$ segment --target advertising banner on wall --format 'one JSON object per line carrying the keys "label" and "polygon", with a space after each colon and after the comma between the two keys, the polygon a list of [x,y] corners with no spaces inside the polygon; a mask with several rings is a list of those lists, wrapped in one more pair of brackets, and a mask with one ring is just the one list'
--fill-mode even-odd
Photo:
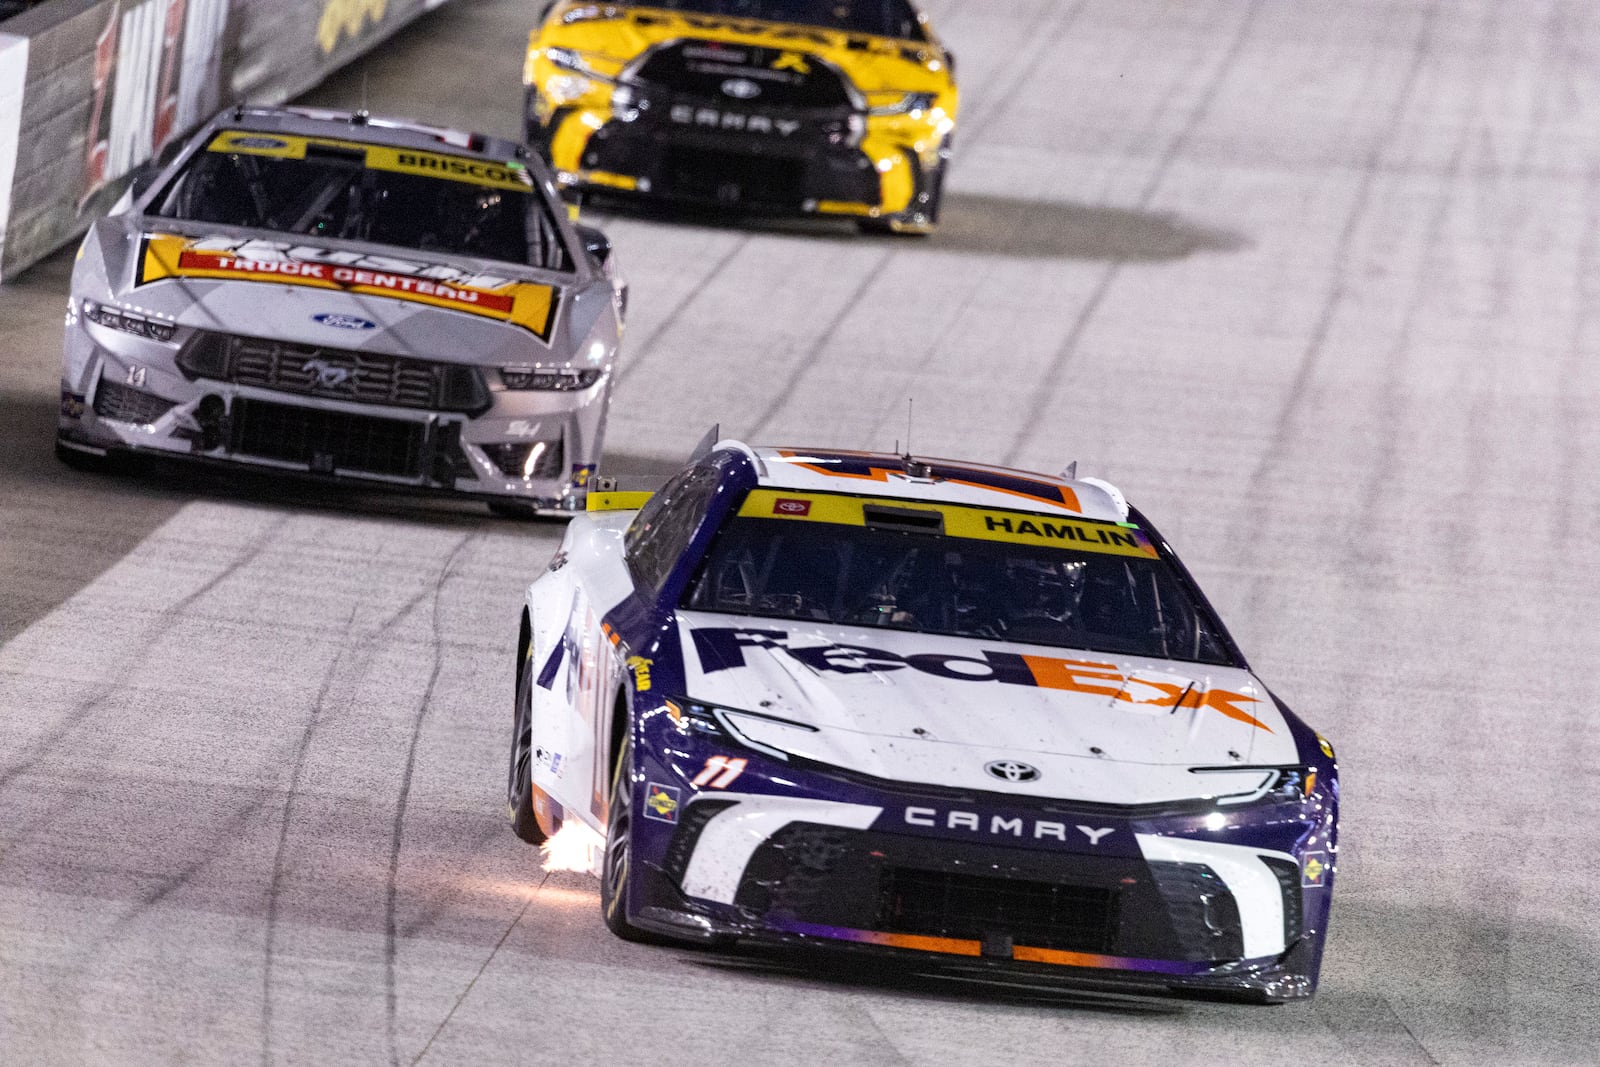
{"label": "advertising banner on wall", "polygon": [[27,62],[28,39],[0,34],[0,260],[3,260],[9,211],[9,191],[12,186],[16,168]]}
{"label": "advertising banner on wall", "polygon": [[229,103],[274,104],[300,94],[443,0],[51,0],[6,22],[0,53],[0,278],[8,278],[76,237],[120,196],[130,176]]}

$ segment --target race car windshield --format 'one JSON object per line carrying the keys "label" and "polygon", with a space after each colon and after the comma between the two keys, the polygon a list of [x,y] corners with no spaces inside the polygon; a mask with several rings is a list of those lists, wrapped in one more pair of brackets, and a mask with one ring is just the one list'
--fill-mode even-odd
{"label": "race car windshield", "polygon": [[1213,617],[1188,592],[1166,560],[892,529],[739,515],[730,517],[715,537],[707,557],[684,595],[682,606],[691,610],[985,639],[1229,666],[1237,666]]}
{"label": "race car windshield", "polygon": [[211,150],[199,152],[152,209],[152,214],[174,219],[378,244],[427,253],[461,255],[569,272],[572,264],[546,203],[536,192],[417,174],[366,167],[361,151],[313,151],[304,159]]}
{"label": "race car windshield", "polygon": [[916,13],[905,0],[640,0],[630,5],[716,16],[778,22],[908,40],[926,41],[926,35]]}

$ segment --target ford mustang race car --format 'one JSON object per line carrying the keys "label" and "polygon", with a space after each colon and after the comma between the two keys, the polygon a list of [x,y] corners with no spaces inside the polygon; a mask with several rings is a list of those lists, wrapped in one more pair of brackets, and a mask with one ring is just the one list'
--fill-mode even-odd
{"label": "ford mustang race car", "polygon": [[654,494],[617,491],[603,478],[545,573],[529,586],[521,627],[508,791],[512,828],[532,842],[577,825],[595,847],[604,920],[618,936],[732,944],[852,947],[936,965],[1038,971],[1105,987],[1275,1001],[1311,995],[1319,973],[1337,857],[1338,780],[1333,748],[1278,701],[1255,676],[1187,572],[1155,528],[1108,483],[890,455],[762,448],[719,442]]}
{"label": "ford mustang race car", "polygon": [[112,453],[153,453],[406,488],[470,494],[505,512],[576,513],[599,457],[626,295],[601,232],[573,225],[543,165],[509,142],[354,114],[240,107],[223,113],[184,145],[169,166],[88,231],[74,268],[66,327],[57,451],[67,462],[90,466]]}
{"label": "ford mustang race car", "polygon": [[854,218],[866,230],[927,233],[936,225],[959,101],[950,59],[910,0],[652,0],[600,3],[568,0],[552,5],[530,39],[524,73],[528,140],[551,160],[561,182],[578,189],[648,197],[737,211]]}

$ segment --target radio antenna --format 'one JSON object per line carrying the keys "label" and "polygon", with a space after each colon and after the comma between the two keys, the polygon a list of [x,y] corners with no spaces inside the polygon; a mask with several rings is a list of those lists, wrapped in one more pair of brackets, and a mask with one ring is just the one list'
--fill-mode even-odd
{"label": "radio antenna", "polygon": [[913,451],[912,446],[912,438],[914,407],[914,398],[908,396],[908,419],[906,439],[906,447],[904,457],[909,461]]}

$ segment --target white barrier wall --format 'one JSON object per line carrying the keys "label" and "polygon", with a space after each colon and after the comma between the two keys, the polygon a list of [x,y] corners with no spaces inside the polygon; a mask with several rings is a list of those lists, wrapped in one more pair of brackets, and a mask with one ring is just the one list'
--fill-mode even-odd
{"label": "white barrier wall", "polygon": [[3,260],[9,213],[9,194],[15,173],[27,60],[28,39],[0,33],[0,260]]}
{"label": "white barrier wall", "polygon": [[186,135],[223,105],[238,101],[273,104],[298,94],[444,0],[53,0],[4,23],[0,35],[0,281],[10,277],[80,235],[91,219],[114,203],[131,175],[173,141]]}

